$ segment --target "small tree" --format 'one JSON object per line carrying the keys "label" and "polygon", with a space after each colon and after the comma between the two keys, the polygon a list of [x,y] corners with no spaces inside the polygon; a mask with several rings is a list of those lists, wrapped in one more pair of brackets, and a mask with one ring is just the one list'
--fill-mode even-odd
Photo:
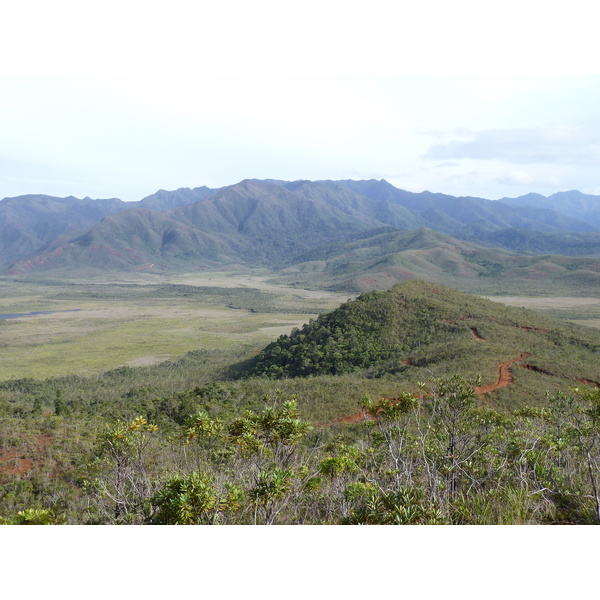
{"label": "small tree", "polygon": [[267,396],[263,400],[273,403],[260,413],[249,412],[244,417],[236,419],[227,427],[227,441],[239,450],[240,459],[246,461],[240,472],[249,482],[248,496],[252,502],[255,524],[261,516],[263,524],[273,524],[280,513],[288,504],[296,492],[298,493],[311,477],[305,465],[297,464],[297,446],[311,428],[309,423],[300,419],[296,396],[287,401],[279,402],[280,392],[276,392],[275,400]]}
{"label": "small tree", "polygon": [[146,463],[148,446],[151,434],[157,431],[157,426],[149,423],[146,419],[140,416],[128,423],[119,421],[100,434],[99,439],[98,457],[108,462],[110,470],[108,477],[101,475],[95,482],[101,493],[109,498],[114,504],[114,519],[118,522],[124,517],[136,511],[142,511],[147,519],[149,516],[146,503],[151,494],[151,485]]}
{"label": "small tree", "polygon": [[67,406],[65,402],[62,397],[62,393],[61,390],[57,390],[55,400],[55,414],[58,416],[65,416],[68,412]]}
{"label": "small tree", "polygon": [[589,483],[591,496],[594,502],[596,523],[600,525],[600,499],[599,490],[600,464],[600,388],[590,388],[583,390],[575,389],[575,397],[577,410],[572,424],[571,435],[574,441],[576,450],[584,462]]}
{"label": "small tree", "polygon": [[186,525],[197,524],[213,524],[222,523],[227,514],[239,509],[242,494],[240,489],[232,485],[227,485],[224,491],[218,489],[214,479],[211,475],[194,471],[187,475],[175,475],[167,483],[153,498],[152,503],[158,507],[158,511],[152,520],[156,524]]}
{"label": "small tree", "polygon": [[450,378],[434,380],[431,386],[431,397],[429,418],[419,424],[421,443],[428,479],[428,486],[437,503],[451,502],[458,492],[461,481],[471,485],[474,481],[472,467],[478,454],[487,445],[488,441],[485,431],[478,426],[474,405],[475,399],[474,388],[478,381],[468,381],[456,375]]}

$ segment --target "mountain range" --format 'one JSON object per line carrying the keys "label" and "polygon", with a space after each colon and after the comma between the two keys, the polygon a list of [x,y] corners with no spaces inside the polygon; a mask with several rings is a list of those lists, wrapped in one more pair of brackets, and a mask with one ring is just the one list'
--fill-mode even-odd
{"label": "mountain range", "polygon": [[30,195],[0,200],[0,267],[5,274],[42,273],[68,269],[72,273],[99,270],[169,270],[238,266],[274,268],[291,277],[318,275],[332,286],[360,290],[373,284],[380,289],[407,278],[442,277],[447,284],[456,285],[455,279],[512,277],[530,280],[566,278],[576,285],[599,285],[600,269],[600,197],[573,191],[546,197],[535,194],[495,201],[472,197],[458,197],[428,192],[416,193],[400,190],[384,180],[352,181],[304,181],[248,180],[218,189],[203,187],[160,191],[137,202],[124,202],[115,198],[97,200]]}

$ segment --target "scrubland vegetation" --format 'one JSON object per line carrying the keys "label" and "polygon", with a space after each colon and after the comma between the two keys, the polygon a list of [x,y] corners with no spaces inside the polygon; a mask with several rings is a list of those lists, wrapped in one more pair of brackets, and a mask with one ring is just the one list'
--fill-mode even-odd
{"label": "scrubland vegetation", "polygon": [[[207,347],[199,333],[198,350],[144,367],[124,366],[86,376],[80,373],[48,377],[6,377],[0,384],[0,512],[2,523],[111,524],[452,524],[599,523],[600,425],[600,333],[538,312],[502,305],[433,284],[409,281],[386,292],[373,292],[341,305],[339,297],[295,298],[288,288],[284,294],[262,289],[207,288],[193,285],[66,287],[56,286],[52,302],[78,304],[96,300],[136,306],[145,298],[149,308],[165,299],[175,307],[198,303],[207,309],[228,311],[230,343]],[[499,363],[526,355],[511,366],[511,384],[488,392],[498,378]],[[288,332],[269,345],[253,327],[283,324]],[[28,300],[10,300],[4,288],[3,306],[35,308],[33,287]],[[248,338],[237,338],[245,318],[265,319],[247,326]],[[285,320],[285,307],[292,308],[301,323]],[[20,327],[7,321],[0,330]]]}

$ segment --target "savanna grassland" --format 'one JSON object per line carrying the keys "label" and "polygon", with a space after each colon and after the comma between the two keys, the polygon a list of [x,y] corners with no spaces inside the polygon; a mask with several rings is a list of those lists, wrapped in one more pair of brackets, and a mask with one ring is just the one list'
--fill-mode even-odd
{"label": "savanna grassland", "polygon": [[0,380],[27,377],[42,378],[71,374],[91,375],[122,366],[144,366],[183,356],[186,352],[199,349],[221,349],[243,346],[261,347],[273,339],[325,311],[330,310],[349,298],[351,294],[302,290],[267,283],[264,276],[250,274],[213,273],[162,278],[146,275],[118,278],[101,278],[82,280],[32,280],[12,278],[0,280],[0,314],[52,311],[51,314],[41,314],[3,321],[0,340]]}
{"label": "savanna grassland", "polygon": [[495,296],[489,298],[495,301],[511,306],[529,308],[542,312],[548,315],[600,330],[600,298],[592,297],[550,296]]}

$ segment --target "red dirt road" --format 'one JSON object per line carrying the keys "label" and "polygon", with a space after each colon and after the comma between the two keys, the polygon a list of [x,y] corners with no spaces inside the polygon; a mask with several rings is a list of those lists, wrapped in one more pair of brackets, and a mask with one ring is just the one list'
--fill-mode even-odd
{"label": "red dirt road", "polygon": [[523,361],[530,354],[526,353],[521,353],[519,356],[510,360],[500,364],[498,376],[496,383],[475,388],[475,392],[481,397],[483,397],[485,393],[492,392],[500,388],[507,387],[512,381],[512,376],[510,370],[510,366],[515,363]]}
{"label": "red dirt road", "polygon": [[[498,374],[498,378],[495,383],[475,388],[475,393],[482,398],[485,398],[484,394],[496,391],[498,389],[509,386],[512,381],[512,376],[509,368],[514,364],[522,361],[530,355],[523,352],[519,356],[504,362],[499,365]],[[337,424],[353,424],[361,422],[365,420],[376,420],[375,416],[368,414],[362,411],[350,415],[342,417],[332,422],[320,424],[323,426],[331,426]],[[482,339],[478,341],[486,341]]]}

